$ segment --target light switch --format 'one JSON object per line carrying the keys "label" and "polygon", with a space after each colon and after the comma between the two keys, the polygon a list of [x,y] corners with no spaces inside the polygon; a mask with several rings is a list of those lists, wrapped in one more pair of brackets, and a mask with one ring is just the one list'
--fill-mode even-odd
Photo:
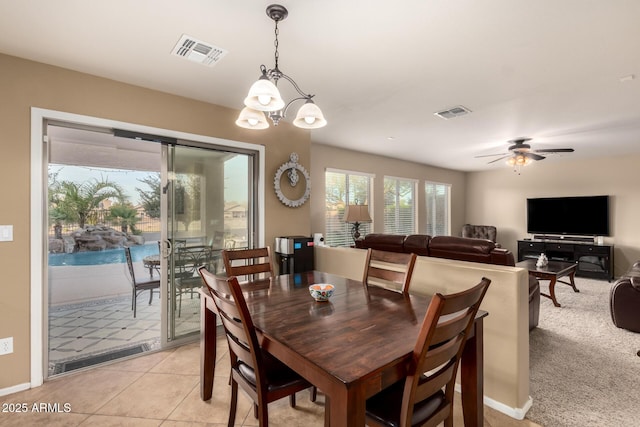
{"label": "light switch", "polygon": [[13,225],[0,225],[0,241],[13,241]]}

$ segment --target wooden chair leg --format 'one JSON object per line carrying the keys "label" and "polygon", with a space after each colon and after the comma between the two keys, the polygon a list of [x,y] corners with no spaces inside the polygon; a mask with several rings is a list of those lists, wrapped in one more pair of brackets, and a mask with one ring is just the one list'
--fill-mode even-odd
{"label": "wooden chair leg", "polygon": [[228,427],[232,427],[234,426],[237,407],[237,402],[238,386],[236,382],[232,380],[231,385],[231,392],[230,407],[229,411]]}
{"label": "wooden chair leg", "polygon": [[317,387],[313,386],[310,390],[310,401],[312,402],[316,402],[317,396]]}
{"label": "wooden chair leg", "polygon": [[258,414],[259,414],[258,418],[259,426],[262,427],[268,427],[268,412],[267,405],[265,404],[259,407],[258,408]]}
{"label": "wooden chair leg", "polygon": [[289,397],[290,402],[290,406],[293,408],[297,407],[296,406],[296,397],[295,393],[292,393]]}

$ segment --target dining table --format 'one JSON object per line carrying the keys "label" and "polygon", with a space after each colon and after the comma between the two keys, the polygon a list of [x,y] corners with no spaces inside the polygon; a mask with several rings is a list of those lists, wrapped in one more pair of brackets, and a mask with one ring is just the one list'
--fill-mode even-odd
{"label": "dining table", "polygon": [[[365,426],[365,400],[405,377],[408,366],[431,296],[408,295],[377,287],[365,286],[362,282],[319,271],[302,272],[240,283],[262,347],[317,387],[326,396],[325,413],[325,425],[337,427]],[[488,313],[479,310],[464,348],[460,364],[461,396],[465,426],[483,426],[483,319]],[[215,304],[205,287],[201,292],[200,392],[202,400],[211,400],[215,366],[217,329]],[[332,284],[335,292],[327,302],[317,302],[311,297],[308,288],[312,284]]]}

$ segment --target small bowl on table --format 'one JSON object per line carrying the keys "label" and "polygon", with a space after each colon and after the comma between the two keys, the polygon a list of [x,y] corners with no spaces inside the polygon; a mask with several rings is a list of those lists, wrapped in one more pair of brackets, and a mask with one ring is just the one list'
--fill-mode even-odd
{"label": "small bowl on table", "polygon": [[314,284],[309,286],[309,290],[311,295],[316,301],[320,302],[324,302],[329,300],[332,295],[334,291],[334,286],[330,284]]}

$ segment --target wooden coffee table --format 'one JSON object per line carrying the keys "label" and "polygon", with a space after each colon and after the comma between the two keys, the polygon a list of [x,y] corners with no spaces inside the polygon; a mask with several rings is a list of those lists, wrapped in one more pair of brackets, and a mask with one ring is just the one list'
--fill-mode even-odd
{"label": "wooden coffee table", "polygon": [[[577,263],[571,262],[549,260],[547,266],[541,267],[536,266],[537,259],[527,259],[517,263],[516,266],[527,269],[529,271],[529,275],[535,277],[540,280],[549,280],[549,294],[545,294],[541,292],[541,295],[550,298],[556,307],[561,307],[561,304],[557,302],[555,294],[555,286],[557,282],[563,283],[571,286],[575,292],[579,292],[575,285],[574,277],[577,267]],[[568,276],[569,282],[558,279]]]}

